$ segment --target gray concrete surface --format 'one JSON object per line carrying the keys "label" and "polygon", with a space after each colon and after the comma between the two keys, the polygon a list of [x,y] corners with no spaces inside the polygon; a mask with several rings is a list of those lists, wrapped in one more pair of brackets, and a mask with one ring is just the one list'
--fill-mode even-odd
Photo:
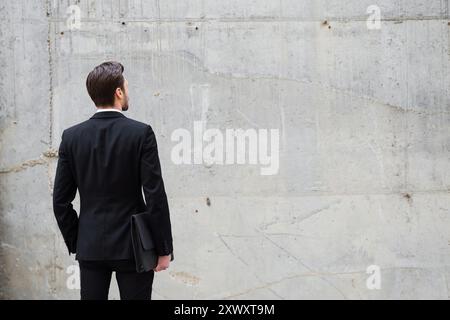
{"label": "gray concrete surface", "polygon": [[[450,273],[450,99],[449,0],[369,0],[272,1],[242,0],[201,0],[0,1],[0,299],[77,299],[76,278],[71,272],[75,260],[68,255],[53,216],[51,198],[59,144],[62,130],[91,116],[96,111],[85,90],[85,77],[94,66],[109,58],[123,62],[130,85],[131,102],[127,116],[151,124],[157,134],[163,173],[170,204],[176,258],[167,271],[155,275],[153,299],[412,299],[449,299]],[[182,127],[192,132],[194,122],[203,119],[207,128],[280,129],[279,170],[275,175],[261,175],[258,166],[247,164],[218,165],[176,164],[171,161],[172,133]],[[368,6],[377,4],[381,13],[381,29],[370,30],[367,25]],[[80,6],[80,29],[68,22],[68,5]],[[111,298],[117,298],[117,287],[113,282]],[[370,266],[378,267],[380,272],[371,276]],[[376,275],[378,286],[367,284]],[[78,194],[74,206],[79,211]]]}

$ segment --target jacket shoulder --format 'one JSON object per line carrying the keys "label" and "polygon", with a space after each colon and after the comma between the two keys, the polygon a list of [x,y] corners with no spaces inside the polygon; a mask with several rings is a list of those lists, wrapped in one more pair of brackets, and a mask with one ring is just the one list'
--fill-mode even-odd
{"label": "jacket shoulder", "polygon": [[66,128],[62,132],[63,136],[65,134],[66,137],[71,135],[79,130],[84,128],[87,125],[88,121],[89,120],[86,120],[82,122],[71,126]]}
{"label": "jacket shoulder", "polygon": [[150,125],[143,122],[130,118],[127,117],[125,120],[126,120],[128,124],[138,129],[144,130]]}
{"label": "jacket shoulder", "polygon": [[[126,127],[128,132],[133,132],[139,136],[144,135],[148,132],[148,129],[153,130],[150,124],[140,121],[127,117],[125,117],[121,123]],[[63,130],[62,134],[67,138],[69,138],[75,135],[75,136],[92,126],[92,121],[91,123],[89,118],[87,120],[71,126]]]}
{"label": "jacket shoulder", "polygon": [[143,136],[147,135],[149,131],[152,132],[153,132],[153,130],[152,126],[148,123],[143,122],[129,118],[127,118],[128,124],[134,128],[135,132],[137,132],[139,136]]}

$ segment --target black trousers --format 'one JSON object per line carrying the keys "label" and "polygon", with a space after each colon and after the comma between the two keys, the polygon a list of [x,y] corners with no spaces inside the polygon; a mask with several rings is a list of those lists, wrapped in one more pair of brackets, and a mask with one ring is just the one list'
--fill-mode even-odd
{"label": "black trousers", "polygon": [[99,260],[93,261],[79,260],[80,272],[80,278],[81,300],[107,300],[112,276],[112,272],[115,272],[120,294],[121,300],[151,300],[152,287],[154,276],[154,270],[142,273],[137,273],[134,260]]}

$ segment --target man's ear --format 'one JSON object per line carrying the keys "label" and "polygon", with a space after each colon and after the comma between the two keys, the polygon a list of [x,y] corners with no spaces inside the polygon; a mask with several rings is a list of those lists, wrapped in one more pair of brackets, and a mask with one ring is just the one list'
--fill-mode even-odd
{"label": "man's ear", "polygon": [[118,98],[121,99],[123,95],[123,92],[121,88],[120,87],[116,88],[116,89],[115,93]]}

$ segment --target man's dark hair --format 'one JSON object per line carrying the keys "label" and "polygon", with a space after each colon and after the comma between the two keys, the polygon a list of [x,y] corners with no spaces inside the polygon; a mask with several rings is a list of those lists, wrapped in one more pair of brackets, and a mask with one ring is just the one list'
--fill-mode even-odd
{"label": "man's dark hair", "polygon": [[125,69],[121,63],[112,61],[108,61],[96,66],[89,74],[86,80],[86,84],[87,90],[91,98],[94,102],[96,106],[114,105],[114,100],[115,91],[118,87],[124,90],[124,78],[122,74]]}

